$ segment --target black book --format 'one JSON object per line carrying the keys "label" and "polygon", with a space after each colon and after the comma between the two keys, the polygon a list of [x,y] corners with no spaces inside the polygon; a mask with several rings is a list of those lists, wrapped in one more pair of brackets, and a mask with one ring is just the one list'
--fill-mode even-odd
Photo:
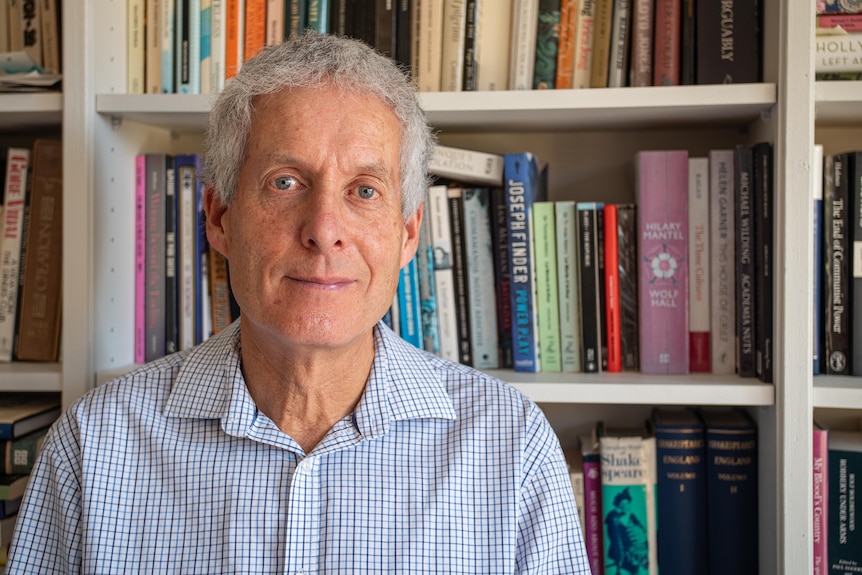
{"label": "black book", "polygon": [[495,281],[497,289],[497,296],[496,301],[500,367],[506,369],[513,369],[513,352],[511,302],[511,277],[509,265],[509,247],[505,191],[501,188],[491,188],[491,218]]}
{"label": "black book", "polygon": [[452,266],[454,279],[455,305],[459,355],[459,362],[465,365],[472,366],[472,355],[470,317],[465,247],[464,221],[462,199],[463,192],[461,188],[450,188],[448,192],[448,199],[451,221],[452,253]]}
{"label": "black book", "polygon": [[825,373],[836,375],[850,375],[850,355],[849,262],[850,258],[847,226],[848,218],[848,201],[846,181],[846,158],[841,154],[826,156],[824,166],[823,215],[824,219],[823,286],[824,300],[824,347],[826,360]]}
{"label": "black book", "polygon": [[[855,151],[846,154],[846,179],[850,200],[850,210],[851,216],[848,230],[851,245],[857,245],[862,244],[862,204],[862,151]],[[850,271],[852,287],[852,303],[851,340],[855,342],[862,341],[862,271],[854,254],[852,267]],[[862,375],[862,346],[852,345],[851,372],[854,376]]]}
{"label": "black book", "polygon": [[179,350],[179,287],[177,273],[177,239],[178,225],[177,216],[178,212],[175,173],[175,164],[173,156],[165,156],[165,186],[166,190],[165,213],[165,294],[164,311],[165,333],[165,353],[170,354]]}
{"label": "black book", "polygon": [[773,184],[772,147],[767,141],[754,145],[754,207],[756,244],[755,259],[756,274],[755,279],[755,322],[755,337],[756,369],[757,377],[762,381],[770,384],[773,380],[773,305],[774,301],[773,292],[774,275],[773,262],[774,258],[773,219]]}
{"label": "black book", "polygon": [[637,245],[637,214],[635,204],[617,204],[617,249],[620,314],[621,358],[623,371],[639,371],[639,307]]}
{"label": "black book", "polygon": [[725,3],[714,0],[697,0],[695,20],[696,54],[696,84],[719,84],[759,82],[761,78],[762,45],[761,6],[760,0],[752,0],[734,3],[731,10],[725,10]]}
{"label": "black book", "polygon": [[734,185],[735,199],[735,216],[736,234],[735,238],[736,260],[736,314],[737,372],[740,377],[755,377],[757,373],[755,363],[755,310],[757,302],[755,295],[755,252],[758,247],[754,224],[754,150],[752,146],[740,145],[735,148],[735,181]]}
{"label": "black book", "polygon": [[392,0],[396,2],[395,11],[395,43],[394,41],[395,51],[394,58],[406,73],[414,75],[411,67],[411,63],[413,59],[413,48],[414,44],[412,23],[413,17],[413,12],[416,8],[416,2],[409,0]]}
{"label": "black book", "polygon": [[681,31],[680,78],[680,85],[689,85],[696,84],[696,56],[697,52],[696,23],[696,14],[697,4],[696,0],[682,0]]}
{"label": "black book", "polygon": [[600,333],[601,325],[599,316],[601,312],[599,285],[597,211],[596,203],[577,203],[577,230],[579,241],[579,256],[582,312],[581,318],[582,324],[582,368],[585,373],[600,372],[601,364]]}
{"label": "black book", "polygon": [[477,54],[476,50],[477,46],[477,37],[476,37],[478,22],[478,0],[466,0],[466,19],[465,32],[464,55],[464,68],[462,85],[463,91],[476,91],[477,66]]}

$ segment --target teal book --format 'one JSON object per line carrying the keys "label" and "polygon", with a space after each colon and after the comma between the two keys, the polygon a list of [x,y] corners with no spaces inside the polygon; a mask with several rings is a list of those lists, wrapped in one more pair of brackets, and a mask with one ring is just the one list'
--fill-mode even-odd
{"label": "teal book", "polygon": [[557,66],[557,58],[559,47],[559,38],[561,11],[561,0],[539,0],[538,18],[536,32],[536,41],[533,85],[534,89],[555,89]]}

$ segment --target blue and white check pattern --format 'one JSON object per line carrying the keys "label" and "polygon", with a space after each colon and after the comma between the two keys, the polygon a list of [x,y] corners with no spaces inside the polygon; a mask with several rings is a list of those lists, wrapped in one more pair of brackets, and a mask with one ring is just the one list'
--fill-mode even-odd
{"label": "blue and white check pattern", "polygon": [[539,408],[518,391],[482,373],[417,350],[380,324],[375,331],[376,355],[364,395],[353,414],[340,421],[308,455],[254,406],[241,374],[239,323],[193,350],[172,355],[100,387],[78,400],[52,429],[31,478],[11,550],[9,575],[47,573],[317,574],[378,573],[590,573],[570,483],[558,441]]}

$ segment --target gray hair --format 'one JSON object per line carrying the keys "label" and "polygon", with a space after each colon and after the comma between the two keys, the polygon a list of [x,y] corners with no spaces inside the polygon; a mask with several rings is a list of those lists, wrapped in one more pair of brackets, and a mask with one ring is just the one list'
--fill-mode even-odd
{"label": "gray hair", "polygon": [[322,35],[310,31],[279,44],[268,46],[242,65],[236,77],[228,81],[212,107],[206,137],[203,181],[213,187],[222,204],[229,205],[235,197],[239,172],[245,159],[245,150],[250,130],[254,97],[274,93],[283,89],[332,85],[342,89],[376,96],[390,107],[402,126],[400,174],[402,212],[405,218],[416,212],[424,198],[428,184],[427,166],[436,143],[436,139],[419,104],[415,83],[394,62],[358,40],[334,35]]}

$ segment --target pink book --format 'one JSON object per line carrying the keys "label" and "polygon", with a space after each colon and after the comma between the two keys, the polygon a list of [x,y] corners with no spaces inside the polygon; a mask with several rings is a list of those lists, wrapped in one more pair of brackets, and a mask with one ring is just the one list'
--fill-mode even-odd
{"label": "pink book", "polygon": [[682,151],[642,151],[637,154],[637,175],[639,290],[640,369],[643,374],[685,374],[689,372],[688,235],[688,152]]}
{"label": "pink book", "polygon": [[142,364],[145,360],[145,318],[146,284],[145,274],[146,254],[146,157],[139,154],[136,158],[135,171],[135,302],[134,361]]}
{"label": "pink book", "polygon": [[584,509],[580,511],[584,516],[585,531],[584,535],[586,549],[592,575],[604,575],[604,555],[603,532],[604,526],[602,514],[600,456],[597,445],[591,435],[586,435],[581,438],[581,447],[584,464]]}
{"label": "pink book", "polygon": [[815,424],[813,431],[813,525],[813,575],[829,575],[829,565],[827,553],[827,542],[828,478],[827,474],[828,464],[827,460],[828,452],[828,431]]}

